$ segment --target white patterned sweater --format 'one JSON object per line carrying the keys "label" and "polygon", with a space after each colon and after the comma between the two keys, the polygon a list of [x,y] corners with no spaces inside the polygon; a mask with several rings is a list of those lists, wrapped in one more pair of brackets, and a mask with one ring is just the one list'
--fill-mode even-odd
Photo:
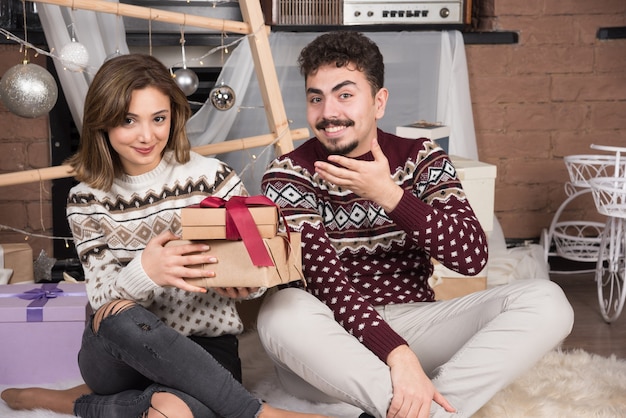
{"label": "white patterned sweater", "polygon": [[[476,275],[486,266],[488,241],[472,209],[467,201],[454,167],[443,150],[431,141],[424,139],[415,140],[402,138],[377,130],[378,141],[390,164],[390,177],[404,189],[404,195],[396,208],[388,214],[375,203],[321,179],[315,172],[314,161],[327,161],[328,153],[318,140],[314,138],[271,163],[262,180],[262,192],[280,206],[292,230],[302,232],[303,268],[308,290],[327,305],[333,312],[336,320],[383,361],[394,348],[407,343],[375,311],[374,306],[390,304],[434,301],[434,294],[427,281],[433,271],[431,256],[445,266],[464,275]],[[357,159],[374,160],[369,152]]]}
{"label": "white patterned sweater", "polygon": [[232,169],[217,159],[204,157],[192,151],[190,161],[183,165],[177,163],[169,151],[154,170],[140,176],[125,176],[115,180],[109,193],[92,188],[81,182],[70,190],[67,207],[67,216],[79,257],[84,269],[87,292],[91,305],[95,309],[109,301],[117,299],[131,299],[148,308],[167,324],[184,335],[211,336],[242,333],[243,329],[234,301],[209,290],[206,294],[183,291],[177,288],[157,286],[146,274],[141,263],[141,253],[150,239],[168,229],[179,236],[182,232],[180,209],[199,202],[206,197],[212,195],[227,199],[233,196],[247,194],[242,182]]}

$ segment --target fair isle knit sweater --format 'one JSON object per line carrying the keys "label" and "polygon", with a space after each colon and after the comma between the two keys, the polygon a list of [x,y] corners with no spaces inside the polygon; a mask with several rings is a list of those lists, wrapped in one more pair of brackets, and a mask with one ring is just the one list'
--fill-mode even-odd
{"label": "fair isle knit sweater", "polygon": [[119,299],[131,299],[146,307],[170,326],[184,335],[211,336],[242,333],[243,329],[234,301],[209,290],[206,294],[183,291],[177,288],[157,286],[147,275],[141,263],[141,253],[150,239],[168,229],[179,236],[182,232],[180,209],[189,205],[196,204],[209,195],[225,198],[246,193],[242,182],[232,169],[217,159],[204,157],[192,152],[190,161],[183,165],[177,163],[171,153],[166,153],[160,164],[153,171],[137,176],[125,176],[115,180],[109,193],[92,188],[82,182],[70,190],[67,207],[67,216],[78,254],[84,269],[87,292],[92,307],[96,309],[108,301]]}
{"label": "fair isle knit sweater", "polygon": [[[401,138],[378,130],[378,141],[389,162],[392,179],[405,190],[397,208],[389,213],[373,202],[323,180],[315,172],[314,161],[327,161],[328,153],[315,137],[293,151],[273,161],[265,173],[262,184],[263,193],[281,207],[291,229],[302,233],[303,268],[308,290],[332,310],[337,321],[383,361],[394,348],[407,343],[377,313],[373,307],[380,305],[429,301],[434,301],[434,294],[427,282],[433,271],[431,256],[447,267],[464,275],[476,275],[485,267],[487,260],[487,239],[474,213],[467,201],[454,167],[445,153],[431,141],[424,139],[415,140]],[[373,155],[369,152],[358,159],[373,161]]]}

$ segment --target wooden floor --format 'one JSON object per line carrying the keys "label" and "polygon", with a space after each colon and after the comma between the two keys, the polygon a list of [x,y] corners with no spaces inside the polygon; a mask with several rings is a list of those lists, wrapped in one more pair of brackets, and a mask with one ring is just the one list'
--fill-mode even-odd
{"label": "wooden floor", "polygon": [[575,315],[575,322],[572,332],[562,345],[565,350],[580,348],[588,352],[606,356],[615,355],[619,358],[626,359],[626,308],[615,322],[607,324],[601,316],[598,301],[597,290],[593,273],[577,273],[559,274],[551,273],[551,279],[562,287],[574,309]]}

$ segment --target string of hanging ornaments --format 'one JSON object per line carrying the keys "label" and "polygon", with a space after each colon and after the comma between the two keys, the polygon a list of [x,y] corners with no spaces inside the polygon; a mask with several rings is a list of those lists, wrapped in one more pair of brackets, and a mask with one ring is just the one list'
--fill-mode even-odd
{"label": "string of hanging ornaments", "polygon": [[[29,43],[28,38],[26,16],[26,1],[22,0],[24,36],[23,40],[15,36],[4,28],[0,28],[0,33],[21,44],[24,55],[22,62],[7,70],[0,80],[0,100],[9,111],[21,117],[30,118],[36,118],[47,114],[55,105],[58,98],[58,89],[55,79],[45,68],[30,62],[29,51],[35,51],[36,55],[41,54],[61,61],[65,70],[77,72],[89,72],[89,54],[86,47],[78,41],[76,36],[73,10],[69,10],[72,22],[68,27],[71,33],[71,41],[62,47],[57,55],[53,54],[54,51],[46,52]],[[187,58],[185,52],[184,24],[181,31],[182,68],[171,73],[176,82],[184,93],[189,96],[195,93],[199,86],[199,80],[195,72],[187,67]],[[208,101],[218,110],[230,110],[235,104],[235,91],[222,80],[219,85],[213,88],[209,94]],[[233,46],[251,35],[249,34],[236,40],[228,45],[224,45],[224,33],[222,33],[221,46],[213,49],[202,56],[193,60],[200,61],[220,49],[222,56],[222,66],[224,62],[224,51],[228,51],[228,46]],[[216,3],[227,2],[231,0],[210,0],[214,8]],[[107,57],[107,60],[120,54],[118,45],[115,53]]]}

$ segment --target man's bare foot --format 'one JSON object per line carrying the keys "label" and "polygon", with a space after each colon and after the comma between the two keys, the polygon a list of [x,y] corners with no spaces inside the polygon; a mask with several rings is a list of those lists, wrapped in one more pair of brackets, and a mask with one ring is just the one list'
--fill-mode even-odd
{"label": "man's bare foot", "polygon": [[259,415],[259,418],[330,418],[324,415],[305,413],[297,412],[280,409],[273,407],[265,402]]}
{"label": "man's bare foot", "polygon": [[4,390],[0,395],[10,408],[16,410],[22,410],[45,409],[60,413],[69,414],[73,414],[74,402],[82,395],[92,393],[87,385],[83,384],[72,388],[62,390],[39,388],[12,388]]}

